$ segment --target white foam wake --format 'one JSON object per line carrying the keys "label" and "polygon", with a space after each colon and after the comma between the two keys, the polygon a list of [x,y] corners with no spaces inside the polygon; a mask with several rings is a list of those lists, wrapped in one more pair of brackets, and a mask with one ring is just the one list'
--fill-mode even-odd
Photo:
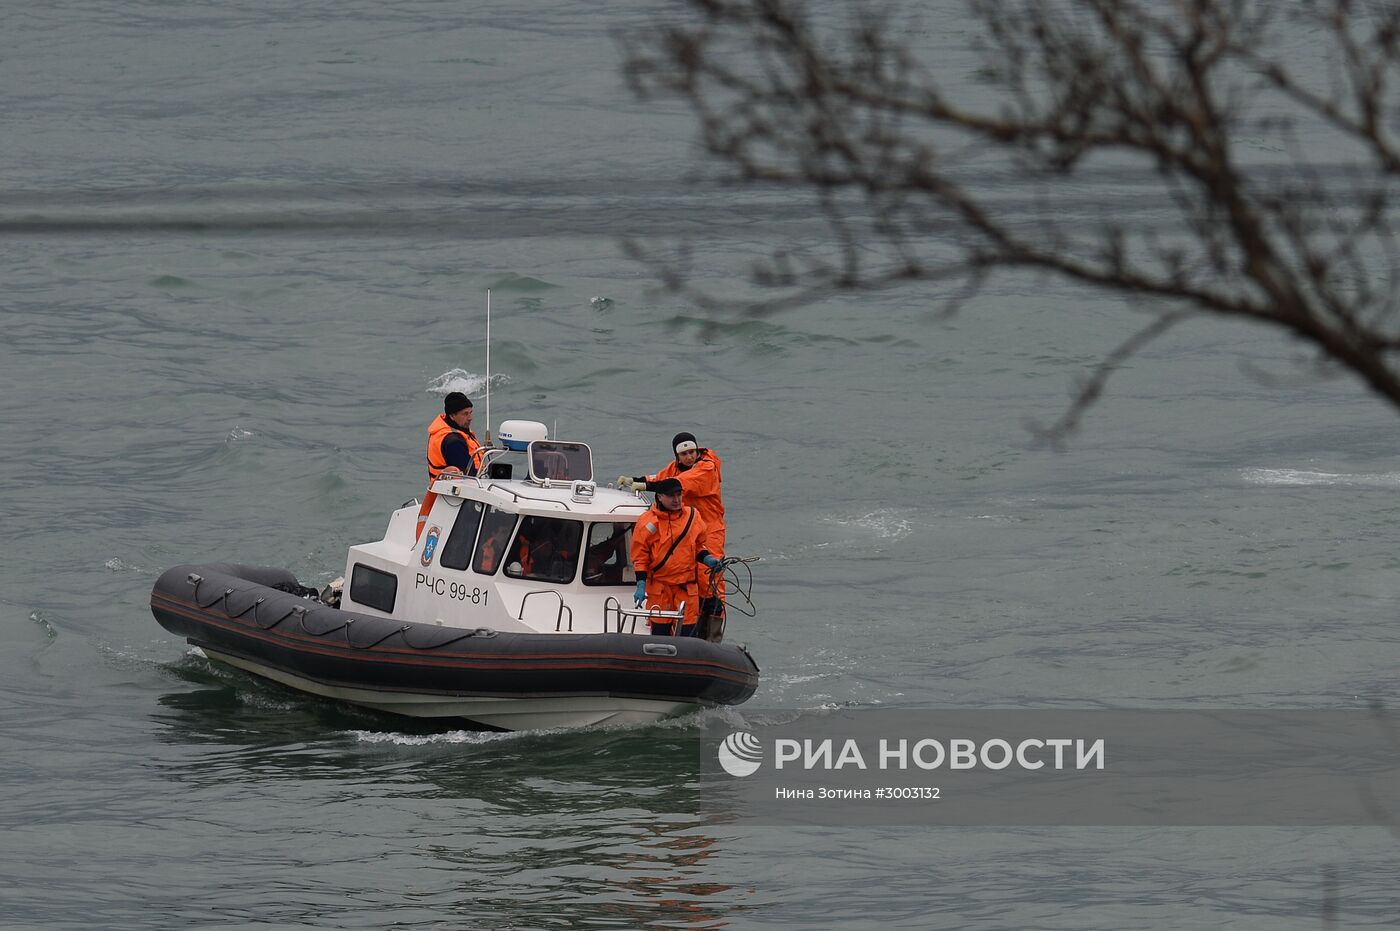
{"label": "white foam wake", "polygon": [[1304,470],[1278,469],[1247,469],[1242,472],[1242,478],[1248,483],[1281,486],[1339,486],[1362,487],[1400,487],[1400,472],[1347,474]]}
{"label": "white foam wake", "polygon": [[[454,368],[435,379],[427,387],[426,391],[443,396],[455,390],[471,396],[478,394],[485,388],[488,379],[483,375],[473,373],[461,368]],[[509,382],[509,378],[501,374],[492,374],[491,381],[493,387]]]}
{"label": "white foam wake", "polygon": [[350,730],[349,735],[359,742],[370,744],[390,744],[402,746],[422,746],[440,744],[484,744],[544,733],[540,731],[499,732],[459,730],[435,734],[417,735],[392,732],[380,732],[364,730]]}
{"label": "white foam wake", "polygon": [[845,518],[832,516],[823,518],[825,522],[844,527],[853,527],[872,533],[876,538],[888,540],[899,540],[908,536],[914,530],[911,521],[901,512],[886,508],[855,517]]}

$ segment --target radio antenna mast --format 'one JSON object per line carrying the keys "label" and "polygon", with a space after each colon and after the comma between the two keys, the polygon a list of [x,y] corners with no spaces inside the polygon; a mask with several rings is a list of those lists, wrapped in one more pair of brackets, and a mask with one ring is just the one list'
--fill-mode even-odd
{"label": "radio antenna mast", "polygon": [[486,293],[486,379],[485,394],[486,416],[486,437],[488,445],[492,444],[491,430],[490,403],[491,372],[490,361],[490,334],[491,312],[491,291],[487,288]]}

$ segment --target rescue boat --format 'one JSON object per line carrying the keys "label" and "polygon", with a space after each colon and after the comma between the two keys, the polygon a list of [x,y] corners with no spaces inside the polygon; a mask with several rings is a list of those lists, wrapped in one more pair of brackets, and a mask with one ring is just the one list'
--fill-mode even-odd
{"label": "rescue boat", "polygon": [[417,534],[418,500],[392,512],[383,539],[350,547],[343,577],[319,592],[283,569],[227,563],[177,566],[160,575],[152,591],[151,608],[159,624],[201,650],[209,658],[313,695],[400,715],[463,720],[487,728],[509,730],[649,722],[701,708],[743,703],[756,692],[760,670],[744,646],[724,642],[721,628],[707,638],[652,636],[648,621],[679,619],[681,613],[631,607],[635,578],[629,555],[633,525],[650,504],[637,493],[601,486],[593,479],[592,451],[585,443],[549,440],[543,423],[506,421],[498,432],[501,445],[485,447],[477,476],[445,473],[429,489],[436,495],[421,535]]}

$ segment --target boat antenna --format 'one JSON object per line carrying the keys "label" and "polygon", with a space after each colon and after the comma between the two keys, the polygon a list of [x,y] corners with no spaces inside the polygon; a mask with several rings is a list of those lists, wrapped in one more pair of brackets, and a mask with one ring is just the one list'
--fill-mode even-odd
{"label": "boat antenna", "polygon": [[485,395],[486,417],[486,437],[488,445],[492,445],[490,409],[490,388],[491,384],[490,351],[491,291],[487,288],[486,293],[486,376]]}

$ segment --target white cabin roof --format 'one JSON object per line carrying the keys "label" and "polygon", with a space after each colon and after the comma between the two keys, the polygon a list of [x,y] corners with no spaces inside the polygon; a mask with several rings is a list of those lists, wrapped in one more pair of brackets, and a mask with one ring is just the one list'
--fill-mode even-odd
{"label": "white cabin roof", "polygon": [[[440,495],[465,499],[479,500],[513,513],[573,518],[583,520],[615,519],[634,520],[650,507],[650,502],[633,492],[598,486],[591,482],[560,482],[538,483],[523,479],[477,479],[473,477],[442,478],[433,484],[432,491]],[[592,495],[577,493],[592,490]]]}

